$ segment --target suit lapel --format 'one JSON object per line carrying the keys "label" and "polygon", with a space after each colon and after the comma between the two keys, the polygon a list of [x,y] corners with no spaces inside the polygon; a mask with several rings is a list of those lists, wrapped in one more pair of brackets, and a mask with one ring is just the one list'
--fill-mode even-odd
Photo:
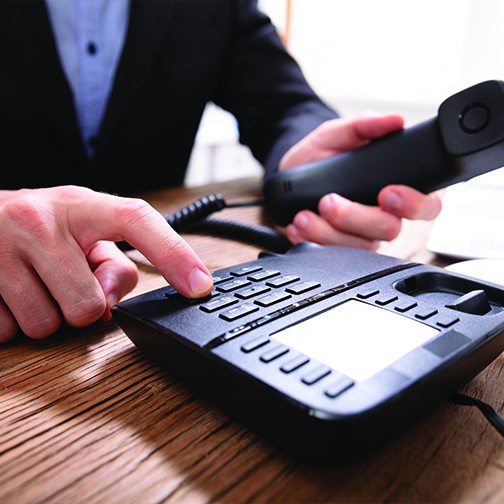
{"label": "suit lapel", "polygon": [[71,91],[63,72],[57,51],[44,1],[16,1],[0,2],[0,34],[11,53],[20,73],[25,79],[27,86],[35,97],[47,117],[76,156],[84,160],[85,155],[76,119]]}
{"label": "suit lapel", "polygon": [[130,10],[129,25],[124,48],[118,67],[112,91],[101,129],[96,150],[97,155],[126,113],[148,77],[160,48],[165,39],[174,16],[175,2],[167,1],[152,1],[132,0]]}

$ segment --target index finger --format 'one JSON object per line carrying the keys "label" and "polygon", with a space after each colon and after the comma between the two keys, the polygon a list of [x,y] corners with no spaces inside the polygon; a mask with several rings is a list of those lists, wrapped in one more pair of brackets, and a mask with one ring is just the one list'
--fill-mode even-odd
{"label": "index finger", "polygon": [[163,276],[178,292],[187,297],[200,297],[210,293],[213,283],[212,278],[207,268],[189,245],[171,228],[162,215],[142,199],[124,198],[105,194],[93,193],[83,210],[82,205],[72,207],[70,222],[73,222],[73,234],[85,251],[89,250],[91,246],[99,240],[126,241],[142,253],[158,270]]}

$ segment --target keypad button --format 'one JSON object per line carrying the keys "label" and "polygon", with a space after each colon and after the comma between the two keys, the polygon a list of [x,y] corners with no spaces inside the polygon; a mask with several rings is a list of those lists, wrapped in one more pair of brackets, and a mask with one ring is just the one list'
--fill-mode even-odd
{"label": "keypad button", "polygon": [[268,363],[272,361],[289,352],[289,348],[284,345],[282,345],[274,348],[261,355],[259,359],[263,362]]}
{"label": "keypad button", "polygon": [[379,299],[377,299],[376,298],[375,303],[381,306],[385,306],[385,305],[389,304],[398,299],[398,296],[390,295],[389,296],[385,296]]}
{"label": "keypad button", "polygon": [[307,364],[310,360],[306,356],[302,355],[301,355],[284,364],[280,369],[285,373],[290,373],[298,369]]}
{"label": "keypad button", "polygon": [[414,302],[407,301],[407,302],[401,304],[396,306],[394,309],[399,312],[403,313],[408,311],[416,307],[418,303]]}
{"label": "keypad button", "polygon": [[241,267],[241,268],[230,271],[231,275],[236,276],[244,276],[256,271],[262,270],[262,266],[244,266],[246,267]]}
{"label": "keypad button", "polygon": [[269,287],[261,286],[257,286],[246,289],[240,290],[239,292],[235,293],[235,296],[241,299],[248,299],[252,297],[256,296],[260,294],[265,293],[271,290]]}
{"label": "keypad button", "polygon": [[251,304],[245,303],[237,306],[231,309],[226,311],[219,314],[219,317],[227,321],[232,321],[256,311],[259,309],[257,306]]}
{"label": "keypad button", "polygon": [[331,398],[335,398],[347,390],[354,385],[354,381],[346,376],[342,375],[334,382],[328,388],[325,392],[325,395]]}
{"label": "keypad button", "polygon": [[232,280],[234,281],[227,282],[219,285],[216,289],[221,292],[227,293],[247,286],[251,285],[251,282],[247,280]]}
{"label": "keypad button", "polygon": [[438,321],[437,320],[437,325],[438,325],[443,328],[447,328],[453,325],[460,320],[458,317],[448,316],[443,316],[445,317],[440,317]]}
{"label": "keypad button", "polygon": [[249,353],[269,343],[270,341],[269,337],[265,336],[260,336],[246,343],[242,346],[241,345],[241,350],[246,353]]}
{"label": "keypad button", "polygon": [[211,313],[224,308],[233,304],[238,303],[238,299],[231,296],[222,296],[214,300],[209,301],[204,304],[200,306],[200,310],[204,311],[208,313]]}
{"label": "keypad button", "polygon": [[197,305],[205,302],[212,298],[213,298],[220,295],[219,293],[214,290],[213,290],[210,295],[200,298],[187,298],[183,296],[180,295],[179,299],[186,304],[191,305]]}
{"label": "keypad button", "polygon": [[377,289],[368,289],[368,290],[360,292],[357,295],[358,298],[363,299],[367,299],[376,295],[379,294],[380,291]]}
{"label": "keypad button", "polygon": [[213,280],[214,284],[223,283],[223,282],[232,280],[234,278],[230,275],[212,275]]}
{"label": "keypad button", "polygon": [[301,381],[307,385],[311,385],[314,384],[331,373],[331,369],[326,366],[321,366],[303,377]]}
{"label": "keypad button", "polygon": [[265,279],[271,278],[280,274],[280,271],[274,270],[265,270],[257,273],[252,274],[247,277],[249,280],[258,281],[267,280]]}
{"label": "keypad button", "polygon": [[313,281],[305,281],[287,288],[286,291],[293,294],[300,294],[318,287],[320,287],[321,284],[317,282]]}
{"label": "keypad button", "polygon": [[262,297],[254,301],[258,305],[263,307],[267,307],[277,303],[293,297],[289,294],[284,292],[274,292],[270,294]]}
{"label": "keypad button", "polygon": [[265,284],[271,287],[281,287],[288,284],[299,280],[299,277],[295,275],[286,275],[279,277],[269,281]]}
{"label": "keypad button", "polygon": [[438,310],[434,309],[425,309],[424,311],[416,313],[415,316],[417,318],[423,320],[425,320],[433,316],[438,313]]}

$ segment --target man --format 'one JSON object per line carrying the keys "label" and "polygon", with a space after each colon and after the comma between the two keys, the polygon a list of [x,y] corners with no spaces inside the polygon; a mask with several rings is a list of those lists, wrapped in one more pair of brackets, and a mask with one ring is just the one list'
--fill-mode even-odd
{"label": "man", "polygon": [[[198,257],[152,208],[142,201],[110,195],[126,195],[162,186],[181,184],[203,108],[210,99],[238,117],[241,141],[249,146],[268,174],[363,145],[369,140],[403,127],[403,119],[395,115],[341,119],[311,91],[295,61],[286,53],[267,17],[259,13],[255,0],[168,0],[164,1],[118,0],[39,0],[0,2],[0,74],[3,170],[0,197],[0,341],[7,341],[20,330],[36,339],[55,332],[63,320],[76,327],[110,316],[109,308],[134,287],[137,277],[136,268],[111,242],[125,240],[140,250],[181,294],[197,298],[210,292],[213,280]],[[378,196],[378,207],[366,207],[329,194],[320,200],[319,215],[302,210],[285,230],[293,243],[305,240],[375,249],[379,241],[396,237],[402,218],[434,218],[440,210],[440,201],[407,187],[386,187]]]}

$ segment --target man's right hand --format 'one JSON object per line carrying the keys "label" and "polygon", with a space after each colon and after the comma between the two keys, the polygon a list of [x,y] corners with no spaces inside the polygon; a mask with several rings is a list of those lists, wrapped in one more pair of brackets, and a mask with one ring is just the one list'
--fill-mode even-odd
{"label": "man's right hand", "polygon": [[85,326],[101,318],[110,318],[110,307],[136,286],[138,275],[136,267],[112,242],[126,241],[143,253],[173,287],[186,297],[199,297],[209,294],[213,285],[210,273],[192,249],[166,222],[162,216],[144,201],[97,193],[85,188],[70,186],[34,190],[0,191],[0,342],[8,341],[20,330],[32,338],[43,338],[55,332],[63,320],[75,327]]}

